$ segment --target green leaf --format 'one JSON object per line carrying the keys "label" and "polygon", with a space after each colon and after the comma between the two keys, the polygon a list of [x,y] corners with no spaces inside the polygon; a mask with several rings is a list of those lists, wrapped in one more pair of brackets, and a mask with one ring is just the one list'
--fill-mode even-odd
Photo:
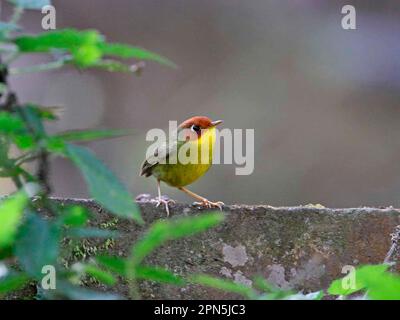
{"label": "green leaf", "polygon": [[35,214],[30,214],[27,218],[25,222],[21,227],[16,242],[15,253],[20,263],[28,274],[39,278],[42,276],[41,272],[44,265],[56,265],[57,258],[59,250],[60,231],[57,225],[51,223]]}
{"label": "green leaf", "polygon": [[85,225],[87,223],[90,214],[88,209],[82,206],[76,205],[73,205],[63,208],[63,212],[62,221],[65,225],[77,227]]}
{"label": "green leaf", "polygon": [[89,191],[93,198],[111,212],[125,218],[131,218],[142,225],[144,223],[137,206],[133,201],[132,197],[126,188],[104,164],[99,160],[89,151],[85,148],[79,146],[68,144],[67,147],[67,155],[81,171],[88,185]]}
{"label": "green leaf", "polygon": [[[331,285],[328,289],[328,294],[339,295],[348,295],[361,290],[366,291],[368,296],[370,299],[385,300],[389,300],[400,299],[400,276],[387,272],[389,266],[385,264],[379,265],[368,265],[357,268],[354,272],[341,279],[333,281]],[[354,279],[354,286],[348,288],[351,279]]]}
{"label": "green leaf", "polygon": [[88,67],[96,63],[101,59],[102,53],[98,46],[101,41],[103,41],[103,37],[95,30],[88,30],[80,31],[73,29],[65,29],[57,31],[48,31],[35,36],[25,36],[17,37],[14,41],[21,52],[41,52],[43,53],[50,52],[55,49],[62,50],[70,53],[73,59],[70,61],[79,67]]}
{"label": "green leaf", "polygon": [[[134,271],[136,279],[149,280],[163,283],[167,283],[177,285],[184,285],[185,281],[184,279],[175,275],[171,272],[165,269],[159,267],[145,266],[136,266]],[[121,276],[126,277],[127,273],[126,270],[127,264],[125,260],[121,258],[109,256],[97,256],[96,260],[99,264],[113,272]]]}
{"label": "green leaf", "polygon": [[21,191],[14,195],[0,202],[0,249],[6,247],[10,245],[14,242],[17,231],[23,214],[23,211],[27,204],[29,199],[26,193]]}
{"label": "green leaf", "polygon": [[29,134],[25,133],[27,134],[19,134],[14,136],[13,139],[14,142],[20,149],[25,150],[32,148],[35,146],[35,142],[33,137]]}
{"label": "green leaf", "polygon": [[101,59],[102,55],[101,51],[100,50],[97,46],[92,44],[87,44],[89,45],[83,45],[78,48],[71,51],[73,55],[74,59],[74,63],[79,67],[86,68],[84,67],[89,67],[95,64]]}
{"label": "green leaf", "polygon": [[33,147],[35,143],[33,138],[27,131],[24,123],[21,118],[16,115],[12,114],[8,112],[0,112],[0,134],[3,134],[11,138],[14,143],[21,149],[27,149]]}
{"label": "green leaf", "polygon": [[34,110],[41,119],[48,120],[57,120],[63,112],[65,108],[58,106],[41,106],[30,104],[30,108]]}
{"label": "green leaf", "polygon": [[25,129],[24,123],[23,122],[19,117],[9,113],[9,112],[2,111],[1,113],[0,111],[0,133],[7,134],[13,133],[17,133]]}
{"label": "green leaf", "polygon": [[4,248],[1,248],[0,253],[0,260],[5,260],[3,259],[11,258],[13,255],[13,248],[12,246],[8,246]]}
{"label": "green leaf", "polygon": [[22,115],[22,119],[23,118],[25,122],[27,122],[29,128],[36,133],[41,136],[43,136],[45,132],[43,123],[39,113],[38,112],[36,108],[34,108],[30,105],[26,105],[25,107],[19,109],[19,111]]}
{"label": "green leaf", "polygon": [[354,287],[352,287],[346,284],[349,280],[350,278],[351,277],[347,276],[346,277],[339,279],[333,281],[327,290],[329,294],[334,295],[342,295],[344,296],[352,294],[364,288],[364,284],[360,282],[356,282]]}
{"label": "green leaf", "polygon": [[368,299],[379,300],[400,300],[400,276],[397,274],[391,273],[387,271],[389,265],[370,265],[361,267],[356,270],[356,276],[363,285],[364,289],[367,293]]}
{"label": "green leaf", "polygon": [[93,130],[77,130],[62,132],[57,134],[56,137],[63,140],[68,142],[75,141],[83,142],[102,139],[113,138],[125,136],[133,134],[131,130],[114,130],[104,129],[106,130],[98,129]]}
{"label": "green leaf", "polygon": [[223,221],[224,217],[223,213],[207,213],[199,216],[191,217],[184,217],[176,219],[172,219],[167,221],[159,221],[153,224],[143,238],[136,243],[132,249],[131,258],[137,265],[148,255],[158,247],[162,245],[169,240],[173,240],[192,235],[205,231]]}
{"label": "green leaf", "polygon": [[39,124],[39,128],[43,126],[42,120],[57,120],[59,116],[63,113],[64,109],[63,107],[57,106],[41,106],[33,104],[25,104],[23,110],[27,110],[31,113],[33,113],[29,116],[36,119],[33,121],[37,122],[36,126],[37,125]]}
{"label": "green leaf", "polygon": [[8,1],[12,3],[15,5],[23,8],[26,9],[40,10],[43,7],[51,4],[50,0],[10,0]]}
{"label": "green leaf", "polygon": [[232,281],[222,279],[206,275],[201,274],[195,275],[190,278],[190,283],[197,284],[216,289],[222,290],[226,292],[238,294],[246,298],[251,299],[255,299],[257,296],[253,289],[249,287],[242,284],[236,283]]}
{"label": "green leaf", "polygon": [[80,31],[73,29],[62,29],[64,30],[49,31],[33,36],[21,36],[14,39],[14,42],[21,52],[37,52],[48,53],[55,49],[61,50],[72,55],[72,62],[79,67],[102,67],[118,69],[124,69],[121,64],[117,62],[109,63],[103,61],[102,56],[112,56],[124,58],[134,58],[142,60],[148,60],[172,67],[176,67],[176,65],[164,57],[150,51],[144,49],[123,44],[113,43],[106,43],[103,36],[94,30],[86,30]]}
{"label": "green leaf", "polygon": [[333,281],[328,289],[328,293],[332,295],[344,295],[344,296],[352,294],[366,288],[367,284],[366,280],[371,278],[378,278],[387,270],[388,266],[383,264],[381,265],[369,265],[360,267],[351,272],[347,275],[341,279]]}
{"label": "green leaf", "polygon": [[107,268],[113,272],[122,276],[126,276],[126,263],[124,259],[116,257],[101,255],[103,256],[98,256],[96,257],[96,261],[103,266]]}
{"label": "green leaf", "polygon": [[95,228],[71,228],[67,230],[67,235],[71,237],[78,238],[117,238],[121,236],[119,232],[117,231],[107,230]]}
{"label": "green leaf", "polygon": [[162,56],[142,48],[132,46],[124,44],[116,43],[100,43],[100,49],[105,56],[114,56],[124,58],[134,58],[138,60],[149,60],[154,61],[167,66],[175,68],[177,67],[173,62]]}
{"label": "green leaf", "polygon": [[80,31],[73,29],[62,29],[64,30],[48,31],[35,35],[26,35],[15,38],[14,41],[21,52],[49,52],[55,49],[62,49],[70,51],[78,50],[81,46],[94,45],[100,42],[102,38],[98,32],[94,30],[88,30]]}
{"label": "green leaf", "polygon": [[93,277],[99,281],[109,286],[111,286],[115,285],[117,281],[115,277],[111,274],[107,272],[102,270],[94,265],[89,264],[84,266],[84,272],[89,275]]}
{"label": "green leaf", "polygon": [[262,277],[261,276],[257,276],[253,278],[254,287],[266,293],[270,293],[272,292],[279,291],[280,289],[271,284]]}
{"label": "green leaf", "polygon": [[165,269],[159,267],[141,266],[137,266],[135,272],[136,279],[149,280],[161,283],[166,283],[181,286],[185,284],[185,282],[183,278],[177,276],[171,272]]}
{"label": "green leaf", "polygon": [[64,140],[56,136],[52,136],[50,137],[46,137],[46,139],[44,141],[44,146],[48,151],[52,153],[61,155],[65,155],[66,151],[66,144]]}
{"label": "green leaf", "polygon": [[368,298],[375,300],[400,300],[400,276],[392,274],[386,272],[381,274],[376,277],[368,276],[368,278],[363,278],[366,285]]}
{"label": "green leaf", "polygon": [[3,295],[9,292],[17,290],[21,288],[28,283],[29,279],[29,278],[26,274],[22,273],[14,273],[16,274],[11,274],[4,277],[5,278],[0,278],[0,295]]}
{"label": "green leaf", "polygon": [[120,137],[129,135],[133,134],[131,130],[120,130],[98,129],[92,130],[74,130],[62,132],[54,136],[48,137],[45,140],[45,146],[49,152],[65,155],[66,151],[66,142],[73,142],[71,141],[80,142],[86,142],[94,140],[107,139]]}

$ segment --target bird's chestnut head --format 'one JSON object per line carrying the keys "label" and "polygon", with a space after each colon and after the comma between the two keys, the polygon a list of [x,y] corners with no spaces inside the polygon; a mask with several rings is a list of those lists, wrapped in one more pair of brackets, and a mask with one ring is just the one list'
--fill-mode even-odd
{"label": "bird's chestnut head", "polygon": [[204,131],[214,127],[222,123],[224,121],[220,120],[213,121],[207,117],[203,116],[196,116],[191,118],[190,118],[181,123],[178,127],[178,134],[180,139],[185,140],[196,140],[201,136]]}

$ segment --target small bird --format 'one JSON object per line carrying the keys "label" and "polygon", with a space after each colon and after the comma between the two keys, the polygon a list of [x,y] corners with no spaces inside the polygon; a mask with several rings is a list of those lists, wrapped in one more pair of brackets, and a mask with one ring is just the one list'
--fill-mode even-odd
{"label": "small bird", "polygon": [[[148,157],[142,164],[140,175],[146,177],[153,176],[157,179],[158,195],[157,207],[161,204],[165,205],[167,216],[169,216],[169,203],[175,203],[175,201],[163,199],[161,194],[160,181],[177,188],[198,200],[195,204],[205,206],[209,208],[216,207],[222,210],[223,202],[212,202],[184,187],[192,183],[204,175],[208,170],[212,163],[213,149],[216,137],[216,131],[215,127],[223,122],[222,120],[213,121],[204,116],[196,116],[186,120],[179,125],[175,138],[171,141],[167,141],[156,148],[152,156]],[[188,150],[197,150],[197,152],[193,152],[193,157],[197,157],[197,163],[182,160],[179,156],[183,147],[183,151]]]}

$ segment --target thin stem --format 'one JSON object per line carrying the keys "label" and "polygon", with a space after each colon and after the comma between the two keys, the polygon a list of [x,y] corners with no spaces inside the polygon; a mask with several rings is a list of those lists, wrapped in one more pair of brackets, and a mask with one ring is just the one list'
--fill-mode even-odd
{"label": "thin stem", "polygon": [[23,186],[23,184],[19,177],[20,176],[13,176],[12,179],[13,182],[17,188],[17,189],[21,189]]}
{"label": "thin stem", "polygon": [[[9,21],[10,24],[16,25],[20,19],[24,11],[24,8],[20,6],[15,6],[14,9],[13,13]],[[5,32],[5,36],[9,36],[9,34],[14,30],[9,30]]]}
{"label": "thin stem", "polygon": [[18,58],[20,54],[19,51],[15,50],[17,51],[12,51],[9,55],[5,57],[4,62],[4,63],[8,65]]}
{"label": "thin stem", "polygon": [[64,60],[59,60],[51,62],[27,67],[15,68],[10,68],[9,70],[9,74],[12,75],[18,75],[23,74],[36,73],[48,71],[58,69],[64,66],[67,60],[63,59]]}
{"label": "thin stem", "polygon": [[[390,264],[392,258],[398,250],[399,249],[400,241],[400,225],[398,225],[394,230],[394,231],[391,235],[391,240],[392,244],[384,260],[385,265],[386,264]],[[394,263],[396,262],[395,260]]]}
{"label": "thin stem", "polygon": [[14,6],[14,10],[10,20],[9,23],[13,24],[17,24],[21,17],[24,11],[24,8],[20,6],[16,6],[15,8]]}
{"label": "thin stem", "polygon": [[44,189],[45,195],[48,196],[51,192],[51,188],[50,186],[48,172],[49,174],[49,155],[46,150],[42,149],[38,157],[39,161],[37,175],[39,182],[42,186]]}
{"label": "thin stem", "polygon": [[133,256],[130,256],[128,260],[125,267],[127,278],[129,290],[129,295],[132,300],[140,300],[141,298],[140,292],[138,286],[136,275],[136,269],[137,265],[135,260]]}
{"label": "thin stem", "polygon": [[37,154],[27,153],[28,154],[24,154],[17,158],[13,159],[15,161],[15,165],[18,166],[26,162],[32,161],[37,159],[38,155]]}
{"label": "thin stem", "polygon": [[129,293],[132,300],[141,300],[141,296],[139,291],[138,286],[136,279],[130,279],[132,278],[128,279],[129,287]]}

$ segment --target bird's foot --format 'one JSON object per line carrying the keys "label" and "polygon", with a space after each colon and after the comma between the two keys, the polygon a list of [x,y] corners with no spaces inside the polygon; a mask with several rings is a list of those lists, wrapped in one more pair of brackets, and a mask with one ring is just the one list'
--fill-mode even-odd
{"label": "bird's foot", "polygon": [[222,211],[223,206],[225,205],[222,201],[212,202],[206,199],[204,199],[200,202],[194,202],[194,205],[205,206],[203,207],[210,208],[218,208]]}
{"label": "bird's foot", "polygon": [[174,200],[162,197],[161,197],[156,200],[156,207],[158,207],[162,204],[165,205],[166,213],[168,218],[170,213],[169,208],[169,204],[175,204],[176,202]]}

